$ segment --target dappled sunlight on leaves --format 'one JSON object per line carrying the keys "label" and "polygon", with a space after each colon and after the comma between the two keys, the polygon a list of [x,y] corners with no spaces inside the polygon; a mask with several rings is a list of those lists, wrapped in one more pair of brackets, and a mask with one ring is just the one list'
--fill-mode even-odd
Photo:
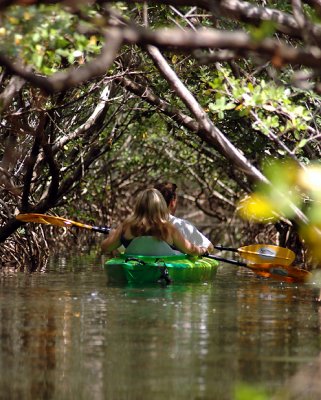
{"label": "dappled sunlight on leaves", "polygon": [[245,219],[253,220],[259,222],[266,223],[276,221],[278,218],[275,212],[276,210],[272,202],[265,197],[259,194],[253,194],[241,200],[238,207],[239,214]]}
{"label": "dappled sunlight on leaves", "polygon": [[321,224],[319,225],[309,224],[311,225],[301,226],[300,229],[300,234],[302,238],[305,242],[308,247],[311,254],[316,262],[321,263]]}
{"label": "dappled sunlight on leaves", "polygon": [[286,160],[280,161],[266,162],[263,167],[264,172],[266,176],[273,184],[273,185],[281,190],[287,190],[293,187],[296,183],[299,169],[296,163],[292,160]]}
{"label": "dappled sunlight on leaves", "polygon": [[309,220],[309,224],[302,224],[299,229],[300,236],[307,246],[313,258],[317,263],[321,263],[321,164],[317,163],[313,163],[303,168],[298,166],[293,160],[275,161],[267,161],[263,167],[264,173],[271,183],[271,185],[262,183],[257,186],[255,192],[241,200],[239,204],[239,213],[241,217],[245,219],[263,223],[275,222],[281,218],[294,218],[293,206],[297,207],[304,211]]}
{"label": "dappled sunlight on leaves", "polygon": [[298,183],[303,189],[308,190],[315,199],[320,200],[321,200],[321,164],[317,164],[315,163],[310,165],[305,169],[299,171],[298,176]]}

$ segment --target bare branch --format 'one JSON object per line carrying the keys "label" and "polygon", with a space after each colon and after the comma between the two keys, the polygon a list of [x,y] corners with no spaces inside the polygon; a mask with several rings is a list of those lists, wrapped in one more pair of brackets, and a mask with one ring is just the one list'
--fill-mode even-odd
{"label": "bare branch", "polygon": [[13,76],[6,87],[0,95],[0,110],[1,114],[8,108],[16,94],[20,91],[23,86],[25,82],[24,80],[16,76]]}
{"label": "bare branch", "polygon": [[102,91],[100,96],[100,100],[94,110],[91,116],[87,119],[85,123],[80,126],[72,132],[67,135],[63,135],[53,146],[53,151],[54,153],[61,148],[70,141],[75,138],[76,138],[95,124],[97,120],[103,112],[107,106],[108,99],[110,94],[111,88],[112,83],[109,82]]}
{"label": "bare branch", "polygon": [[200,126],[200,131],[204,140],[213,145],[226,157],[230,159],[244,172],[252,179],[254,179],[258,181],[267,182],[267,179],[241,154],[239,150],[234,147],[226,138],[222,133],[212,122],[192,94],[180,80],[174,71],[170,67],[166,60],[161,54],[158,49],[152,46],[148,46],[148,52],[152,58],[155,64],[181,99],[194,115]]}

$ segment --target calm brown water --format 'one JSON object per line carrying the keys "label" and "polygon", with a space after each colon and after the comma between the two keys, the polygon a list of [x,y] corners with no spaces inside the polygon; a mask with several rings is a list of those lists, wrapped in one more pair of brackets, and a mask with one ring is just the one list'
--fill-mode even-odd
{"label": "calm brown water", "polygon": [[253,388],[262,388],[270,399],[292,376],[318,357],[321,349],[319,307],[313,301],[313,289],[308,285],[297,286],[258,278],[233,266],[225,265],[219,268],[215,281],[211,284],[175,285],[164,288],[158,286],[144,287],[108,286],[100,261],[84,260],[54,261],[45,273],[28,274],[4,272],[0,277],[0,399],[88,399],[92,400],[109,399],[204,399],[225,400],[236,399],[234,394],[243,383]]}

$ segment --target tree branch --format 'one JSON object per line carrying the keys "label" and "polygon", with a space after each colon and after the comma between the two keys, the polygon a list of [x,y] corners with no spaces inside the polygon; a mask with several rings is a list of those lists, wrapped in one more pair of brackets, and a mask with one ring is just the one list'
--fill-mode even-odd
{"label": "tree branch", "polygon": [[[212,122],[196,100],[169,65],[158,49],[152,46],[148,46],[148,51],[156,66],[173,89],[193,114],[200,125],[200,129],[199,136],[208,143],[216,147],[225,157],[231,161],[240,169],[252,180],[266,184],[270,184],[266,177],[249,162],[232,143],[228,141],[226,137],[222,133]],[[303,223],[308,223],[308,219],[304,213],[293,204],[289,203],[290,207],[294,210],[296,217]]]}
{"label": "tree branch", "polygon": [[267,183],[267,180],[263,174],[253,166],[251,164],[243,155],[223,134],[212,122],[194,97],[171,68],[165,59],[161,54],[158,49],[153,46],[148,46],[147,50],[155,64],[172,88],[192,113],[198,122],[200,127],[200,135],[207,143],[215,146],[219,151],[222,154],[236,165],[252,180],[259,181]]}

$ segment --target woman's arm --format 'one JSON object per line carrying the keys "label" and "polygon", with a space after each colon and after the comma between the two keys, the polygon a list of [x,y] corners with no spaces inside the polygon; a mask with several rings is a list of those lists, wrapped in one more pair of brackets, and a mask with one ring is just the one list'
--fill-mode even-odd
{"label": "woman's arm", "polygon": [[200,256],[206,254],[208,250],[204,247],[200,247],[189,242],[175,226],[172,226],[172,237],[174,246],[180,251],[186,254],[192,255],[196,255]]}
{"label": "woman's arm", "polygon": [[121,240],[120,240],[122,232],[122,225],[121,225],[116,228],[117,229],[112,230],[106,239],[101,243],[101,247],[103,251],[109,253],[121,246]]}

